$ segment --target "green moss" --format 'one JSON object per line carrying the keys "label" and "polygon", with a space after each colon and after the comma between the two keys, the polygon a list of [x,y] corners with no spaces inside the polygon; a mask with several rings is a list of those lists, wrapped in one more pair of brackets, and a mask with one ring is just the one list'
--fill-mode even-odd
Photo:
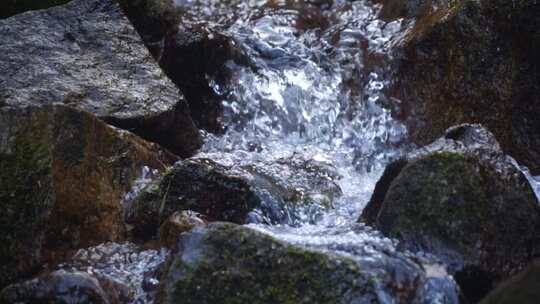
{"label": "green moss", "polygon": [[44,222],[52,204],[51,191],[51,159],[49,150],[47,132],[46,128],[38,123],[35,125],[31,125],[16,135],[11,153],[0,154],[0,202],[2,211],[0,215],[0,244],[0,259],[1,263],[0,272],[4,275],[0,279],[0,287],[22,275],[32,270],[39,257],[39,251],[44,229]]}
{"label": "green moss", "polygon": [[407,239],[421,238],[423,236],[435,237],[452,246],[456,245],[465,250],[480,238],[476,235],[482,232],[479,228],[489,219],[489,207],[485,189],[484,180],[471,160],[460,154],[445,152],[432,154],[408,164],[394,181],[385,200],[385,204],[388,204],[388,212],[380,219],[381,223],[387,227],[391,235],[395,237],[407,235]]}
{"label": "green moss", "polygon": [[337,303],[350,301],[350,297],[357,297],[364,294],[368,299],[373,287],[354,262],[344,258],[332,258],[323,254],[306,250],[279,242],[271,237],[241,226],[223,224],[203,237],[202,255],[195,261],[178,260],[171,272],[179,271],[183,273],[175,281],[168,302],[173,303],[321,303]]}

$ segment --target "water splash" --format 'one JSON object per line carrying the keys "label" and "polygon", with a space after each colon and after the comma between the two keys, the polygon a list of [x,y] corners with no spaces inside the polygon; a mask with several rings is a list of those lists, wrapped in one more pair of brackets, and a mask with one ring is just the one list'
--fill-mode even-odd
{"label": "water splash", "polygon": [[57,268],[68,271],[81,271],[97,277],[103,277],[117,285],[125,288],[127,297],[130,299],[129,303],[152,303],[154,298],[154,293],[155,289],[159,283],[158,278],[159,267],[163,264],[169,253],[166,249],[155,250],[151,249],[145,250],[134,244],[130,243],[105,243],[97,246],[79,250],[68,263],[59,265]]}

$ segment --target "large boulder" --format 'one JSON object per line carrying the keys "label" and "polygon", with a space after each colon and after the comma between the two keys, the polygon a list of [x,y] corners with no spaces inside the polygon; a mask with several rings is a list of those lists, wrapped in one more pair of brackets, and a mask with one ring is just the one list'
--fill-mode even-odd
{"label": "large boulder", "polygon": [[[441,278],[439,288],[431,281],[409,261],[397,259],[392,262],[384,260],[384,254],[378,256],[379,262],[375,268],[368,262],[363,265],[348,257],[306,249],[288,244],[251,228],[225,223],[214,223],[204,227],[196,227],[190,232],[182,235],[178,243],[178,251],[171,257],[156,299],[156,303],[334,303],[377,303],[381,302],[408,303],[432,303],[436,299],[425,297],[424,288],[438,290],[428,294],[435,295],[443,303],[457,303],[456,289],[452,282]],[[393,268],[392,274],[384,273],[384,269]],[[371,264],[378,263],[372,260]]]}
{"label": "large boulder", "polygon": [[0,107],[0,204],[2,211],[0,215],[1,241],[0,256],[0,287],[18,278],[34,272],[42,262],[59,260],[70,250],[111,240],[121,240],[125,238],[122,199],[146,166],[153,169],[162,170],[178,158],[154,144],[147,142],[128,132],[117,129],[108,125],[86,112],[61,105],[22,108],[7,106]]}
{"label": "large boulder", "polygon": [[139,36],[116,3],[111,0],[75,0],[65,5],[42,11],[35,11],[0,20],[0,33],[2,40],[0,47],[0,104],[20,107],[46,105],[58,102],[85,110],[118,127],[132,131],[144,138],[161,144],[180,156],[190,156],[201,144],[202,140],[190,116],[188,105],[173,83],[166,77],[143,44]]}
{"label": "large boulder", "polygon": [[413,139],[416,143],[424,145],[434,140],[450,126],[462,123],[481,123],[490,129],[496,136],[504,151],[516,158],[518,162],[529,167],[534,174],[540,173],[540,99],[539,95],[540,57],[536,55],[540,45],[540,2],[524,0],[511,1],[499,0],[465,0],[451,1],[445,0],[403,1],[383,0],[382,16],[389,20],[400,17],[406,18],[405,24],[411,24],[404,37],[397,42],[393,54],[393,79],[387,94],[402,101],[400,117],[406,120]]}
{"label": "large boulder", "polygon": [[530,265],[523,271],[501,284],[480,302],[480,304],[511,304],[515,303],[526,304],[536,304],[540,298],[540,261],[537,260]]}
{"label": "large boulder", "polygon": [[478,125],[462,125],[448,130],[445,136],[431,144],[410,154],[406,158],[389,165],[376,187],[373,195],[360,219],[379,229],[387,236],[399,239],[401,246],[414,252],[428,252],[436,255],[446,263],[468,298],[476,302],[495,284],[524,268],[534,257],[540,255],[540,205],[526,177],[517,168],[514,161],[505,155],[492,134]]}
{"label": "large boulder", "polygon": [[294,224],[302,211],[311,210],[315,212],[332,206],[332,201],[341,195],[341,190],[335,181],[338,177],[329,169],[313,160],[306,160],[295,157],[279,159],[273,162],[244,165],[224,165],[210,159],[202,158],[190,159],[177,163],[162,176],[151,183],[130,203],[127,212],[126,222],[132,226],[134,235],[138,238],[146,239],[155,237],[159,226],[174,212],[184,210],[192,210],[200,213],[210,221],[220,220],[242,224],[251,222],[282,223]]}

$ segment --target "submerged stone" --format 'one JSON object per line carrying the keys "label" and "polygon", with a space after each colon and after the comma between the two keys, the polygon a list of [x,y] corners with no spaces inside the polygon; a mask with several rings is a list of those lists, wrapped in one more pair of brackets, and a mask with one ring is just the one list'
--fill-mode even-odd
{"label": "submerged stone", "polygon": [[62,105],[31,107],[23,109],[6,106],[0,108],[0,205],[3,211],[0,216],[0,241],[2,245],[0,251],[0,287],[35,272],[43,262],[60,260],[71,250],[111,240],[121,240],[125,238],[122,198],[145,167],[162,170],[166,165],[174,162],[178,158],[155,145],[145,141],[130,133],[109,126],[88,113]]}
{"label": "submerged stone", "polygon": [[[247,227],[223,223],[214,223],[204,227],[197,227],[189,233],[182,235],[178,244],[178,252],[172,256],[158,292],[156,303],[345,303],[375,303],[393,300],[397,303],[429,303],[428,299],[422,297],[426,279],[421,273],[402,274],[413,281],[404,280],[398,285],[386,280],[385,276],[365,269],[352,259],[342,256],[305,249],[285,243],[265,234]],[[444,303],[457,303],[455,289],[450,288],[438,295]]]}
{"label": "submerged stone", "polygon": [[540,205],[526,178],[514,165],[511,159],[504,155],[493,135],[479,125],[462,125],[448,130],[446,135],[433,143],[410,154],[406,159],[389,165],[377,185],[373,196],[362,214],[361,220],[379,229],[388,236],[399,239],[401,246],[414,252],[428,252],[436,255],[446,263],[470,301],[477,301],[497,283],[524,268],[540,251]]}
{"label": "submerged stone", "polygon": [[18,107],[49,105],[53,103],[61,103],[87,111],[115,126],[132,131],[144,138],[161,144],[180,156],[187,157],[200,147],[202,140],[190,116],[188,105],[173,83],[165,76],[142,42],[139,36],[115,2],[111,0],[74,0],[66,5],[19,15],[0,21],[0,33],[3,39],[0,48],[0,104]]}

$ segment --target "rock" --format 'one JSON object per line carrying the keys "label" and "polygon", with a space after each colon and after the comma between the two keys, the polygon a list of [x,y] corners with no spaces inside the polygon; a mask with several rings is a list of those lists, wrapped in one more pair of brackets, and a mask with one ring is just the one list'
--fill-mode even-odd
{"label": "rock", "polygon": [[540,173],[540,119],[539,81],[540,77],[540,57],[536,55],[540,45],[540,3],[535,1],[473,0],[433,0],[429,1],[384,1],[383,15],[388,18],[407,17],[406,23],[415,22],[394,50],[393,82],[386,95],[402,100],[404,112],[399,117],[406,120],[413,140],[422,146],[434,140],[450,126],[462,123],[481,123],[494,133],[506,153],[516,158],[519,163],[528,166],[535,175]]}
{"label": "rock", "polygon": [[60,5],[69,2],[69,0],[44,0],[40,1],[24,0],[5,0],[0,5],[0,19],[6,18],[17,14],[31,10],[45,9],[54,6]]}
{"label": "rock", "polygon": [[527,304],[533,304],[537,303],[540,296],[540,289],[538,288],[540,285],[540,262],[537,260],[530,265],[525,270],[506,281],[501,284],[480,302],[480,304],[510,304],[514,303]]}
{"label": "rock", "polygon": [[0,241],[3,245],[0,249],[0,271],[3,275],[0,279],[0,287],[19,278],[34,273],[45,260],[56,261],[71,250],[110,240],[121,240],[125,238],[122,201],[124,195],[139,176],[144,166],[160,170],[177,160],[177,157],[163,150],[156,145],[145,141],[128,132],[119,130],[108,125],[86,112],[59,104],[50,106],[21,108],[8,106],[0,107],[0,206],[3,211],[0,215]]}
{"label": "rock", "polygon": [[161,56],[163,51],[163,43],[166,36],[176,32],[181,20],[180,16],[180,12],[175,6],[173,0],[141,0],[137,1],[125,0],[117,0],[125,13],[154,57],[158,60]]}
{"label": "rock", "polygon": [[210,221],[227,221],[241,224],[251,222],[282,223],[294,224],[300,211],[313,208],[313,213],[323,208],[330,208],[333,200],[341,195],[341,190],[334,180],[336,176],[314,161],[301,160],[297,157],[278,159],[276,162],[247,165],[223,165],[206,158],[190,159],[178,163],[159,179],[148,185],[130,205],[127,209],[126,222],[133,226],[133,235],[143,240],[154,238],[160,225],[174,212],[184,210],[192,210],[200,213]]}
{"label": "rock", "polygon": [[0,104],[21,107],[45,105],[60,102],[89,112],[115,126],[132,131],[144,138],[161,144],[180,156],[187,157],[200,147],[202,140],[190,117],[188,105],[172,82],[168,80],[147,50],[128,20],[112,0],[75,0],[63,6],[51,8],[45,11],[36,11],[0,20],[0,33],[2,37],[0,48],[0,88]]}
{"label": "rock", "polygon": [[[191,16],[181,6],[177,7],[173,0],[144,0],[140,1],[118,0],[132,23],[153,55],[167,75],[181,90],[189,104],[192,116],[197,126],[211,132],[217,133],[223,131],[225,126],[221,123],[223,94],[216,91],[213,87],[212,81],[223,81],[228,78],[228,70],[224,65],[228,61],[246,65],[249,61],[232,38],[212,26],[208,22],[202,23],[198,20],[191,20]],[[206,5],[189,3],[189,5]]]}
{"label": "rock", "polygon": [[101,281],[88,273],[76,271],[69,272],[64,270],[60,270],[19,284],[10,285],[0,292],[0,303],[74,303],[90,303],[101,304],[126,303],[130,300],[128,295],[124,293],[125,289],[118,283],[101,278]]}
{"label": "rock", "polygon": [[229,61],[247,65],[248,60],[232,38],[208,26],[183,24],[178,31],[165,38],[163,55],[159,61],[160,65],[174,83],[181,89],[189,103],[193,119],[199,127],[211,132],[220,132],[224,127],[221,123],[222,107],[221,103],[223,98],[210,84],[211,79],[219,80],[227,78],[227,70],[224,64]]}
{"label": "rock", "polygon": [[201,217],[198,213],[187,210],[186,211],[176,212],[171,215],[160,227],[159,232],[160,244],[163,246],[174,250],[181,234],[185,232],[188,232],[195,227],[202,226],[206,225],[206,223]]}
{"label": "rock", "polygon": [[[263,233],[247,227],[223,223],[214,223],[204,227],[196,227],[190,232],[182,235],[178,244],[178,252],[172,256],[157,295],[156,303],[341,303],[378,303],[395,299],[396,303],[426,303],[419,296],[426,277],[409,269],[402,273],[395,269],[402,282],[389,282],[380,267],[374,273],[369,266],[360,265],[350,258],[306,249],[287,244]],[[445,291],[440,294],[440,300],[445,303],[457,303],[455,288],[454,293]],[[405,261],[401,261],[403,267],[411,266]]]}
{"label": "rock", "polygon": [[405,159],[389,165],[377,185],[373,196],[362,214],[361,219],[380,230],[386,235],[400,240],[400,246],[414,252],[425,251],[436,255],[446,263],[463,290],[466,297],[473,302],[478,301],[495,284],[524,268],[540,251],[540,205],[526,178],[514,165],[511,159],[504,155],[493,135],[479,125],[461,125],[448,130],[443,137],[431,144],[412,153]]}

